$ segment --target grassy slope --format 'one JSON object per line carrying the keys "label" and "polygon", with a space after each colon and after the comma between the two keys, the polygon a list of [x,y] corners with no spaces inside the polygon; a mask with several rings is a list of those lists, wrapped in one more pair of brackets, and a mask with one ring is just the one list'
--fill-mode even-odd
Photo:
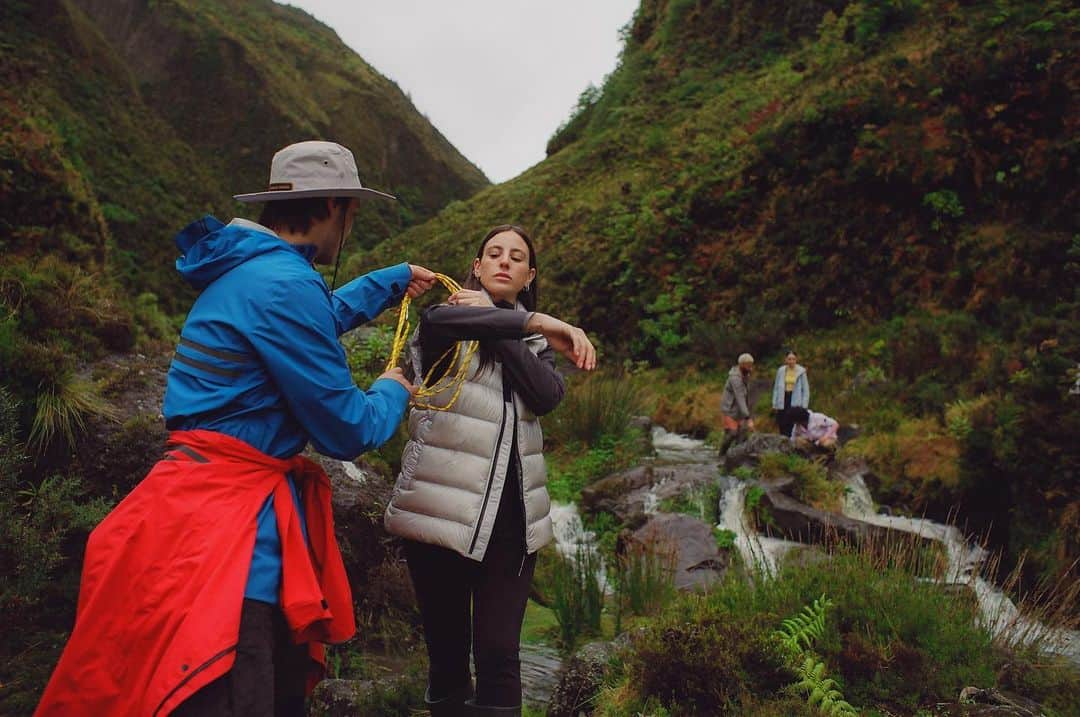
{"label": "grassy slope", "polygon": [[[374,263],[404,252],[457,274],[463,268],[476,240],[493,222],[518,221],[532,230],[540,246],[545,294],[556,310],[583,321],[609,344],[628,346],[646,358],[662,351],[663,326],[686,335],[699,318],[714,324],[749,312],[785,329],[817,328],[856,317],[876,319],[919,306],[951,306],[987,311],[1005,294],[1044,306],[1065,283],[1063,273],[1077,188],[1067,178],[1075,167],[1077,114],[1069,90],[1077,85],[1077,66],[1064,55],[1077,24],[1063,3],[853,3],[800,3],[785,10],[759,10],[753,3],[645,2],[630,29],[622,63],[568,143],[546,161],[510,182],[492,188],[387,242],[360,262]],[[661,324],[645,341],[628,340],[627,319]]]}
{"label": "grassy slope", "polygon": [[263,187],[271,151],[289,142],[310,137],[332,137],[355,148],[364,181],[399,194],[401,202],[367,204],[357,222],[358,234],[370,241],[430,215],[440,207],[485,185],[487,180],[420,115],[396,85],[379,75],[331,32],[302,11],[270,2],[229,3],[201,0],[147,3],[122,0],[46,0],[4,3],[0,23],[0,234],[5,259],[0,270],[0,353],[7,369],[2,380],[32,409],[34,392],[63,383],[77,360],[93,359],[105,350],[129,350],[140,336],[166,325],[157,306],[172,314],[187,309],[192,295],[174,273],[173,232],[208,211],[224,217],[258,210],[231,201],[230,194]]}
{"label": "grassy slope", "polygon": [[[889,501],[943,516],[958,502],[970,508],[975,531],[995,525],[995,541],[1013,552],[1034,548],[1039,572],[1059,573],[1079,555],[1076,534],[1079,410],[1068,394],[1080,355],[1080,252],[1076,232],[1079,68],[1075,53],[1079,14],[1063,2],[949,2],[941,0],[767,3],[645,0],[628,29],[621,65],[598,93],[551,140],[548,159],[510,182],[491,187],[353,259],[353,270],[404,255],[454,274],[462,272],[487,226],[508,220],[529,227],[540,250],[543,305],[582,323],[599,338],[609,359],[627,357],[669,367],[725,367],[746,348],[771,359],[793,341],[815,371],[815,405],[881,434],[900,433],[900,443],[862,446],[886,476]],[[723,373],[680,382],[695,397],[670,412],[713,404]],[[926,444],[934,447],[929,461],[917,454]]]}

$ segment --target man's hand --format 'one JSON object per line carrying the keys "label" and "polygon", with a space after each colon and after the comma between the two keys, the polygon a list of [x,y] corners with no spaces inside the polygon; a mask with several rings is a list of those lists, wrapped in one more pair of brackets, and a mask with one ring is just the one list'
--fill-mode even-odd
{"label": "man's hand", "polygon": [[411,397],[415,396],[418,387],[409,382],[401,368],[396,367],[380,375],[378,379],[388,379],[396,381],[402,385],[409,393]]}
{"label": "man's hand", "polygon": [[755,430],[755,427],[754,422],[752,418],[748,419],[747,418],[746,425],[748,430],[753,431]]}
{"label": "man's hand", "polygon": [[452,294],[448,299],[447,304],[461,306],[469,306],[490,307],[494,306],[487,294],[484,291],[463,289]]}
{"label": "man's hand", "polygon": [[436,281],[435,273],[419,265],[408,264],[412,274],[406,293],[411,299],[415,299],[430,289]]}

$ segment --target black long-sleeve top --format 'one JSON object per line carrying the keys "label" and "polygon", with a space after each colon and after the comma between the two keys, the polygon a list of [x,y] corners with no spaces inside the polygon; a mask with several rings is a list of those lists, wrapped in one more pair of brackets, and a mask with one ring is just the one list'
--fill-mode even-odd
{"label": "black long-sleeve top", "polygon": [[532,314],[515,310],[507,305],[490,307],[436,305],[426,310],[422,315],[420,324],[421,364],[425,376],[436,361],[457,341],[478,340],[493,351],[508,381],[504,381],[504,392],[511,389],[518,394],[534,414],[541,416],[551,412],[561,400],[565,392],[565,384],[562,377],[555,368],[555,351],[549,346],[535,355],[521,339],[529,334],[525,327]]}

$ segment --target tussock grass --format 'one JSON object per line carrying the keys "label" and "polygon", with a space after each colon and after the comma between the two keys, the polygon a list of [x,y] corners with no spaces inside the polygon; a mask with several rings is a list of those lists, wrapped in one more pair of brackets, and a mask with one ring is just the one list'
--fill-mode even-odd
{"label": "tussock grass", "polygon": [[117,420],[120,414],[100,394],[95,384],[78,378],[71,374],[66,374],[56,383],[46,387],[38,394],[35,404],[35,410],[28,441],[37,452],[42,452],[59,436],[69,445],[74,445],[77,436],[85,430],[87,417],[96,416]]}

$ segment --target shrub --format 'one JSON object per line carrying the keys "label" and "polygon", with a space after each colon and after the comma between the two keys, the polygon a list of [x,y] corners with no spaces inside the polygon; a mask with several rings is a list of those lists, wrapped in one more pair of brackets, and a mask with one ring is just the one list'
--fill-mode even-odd
{"label": "shrub", "polygon": [[633,651],[625,658],[624,668],[627,681],[638,694],[658,699],[674,713],[692,712],[697,714],[732,715],[742,714],[738,706],[753,696],[776,692],[786,683],[783,654],[763,615],[741,616],[704,598],[692,597],[683,598],[674,609],[643,630],[633,641]]}
{"label": "shrub", "polygon": [[795,478],[795,494],[798,499],[813,506],[832,511],[838,511],[843,493],[843,485],[838,482],[829,480],[823,460],[809,460],[797,454],[770,453],[762,456],[758,469],[759,476],[768,479],[773,479],[787,476]]}

